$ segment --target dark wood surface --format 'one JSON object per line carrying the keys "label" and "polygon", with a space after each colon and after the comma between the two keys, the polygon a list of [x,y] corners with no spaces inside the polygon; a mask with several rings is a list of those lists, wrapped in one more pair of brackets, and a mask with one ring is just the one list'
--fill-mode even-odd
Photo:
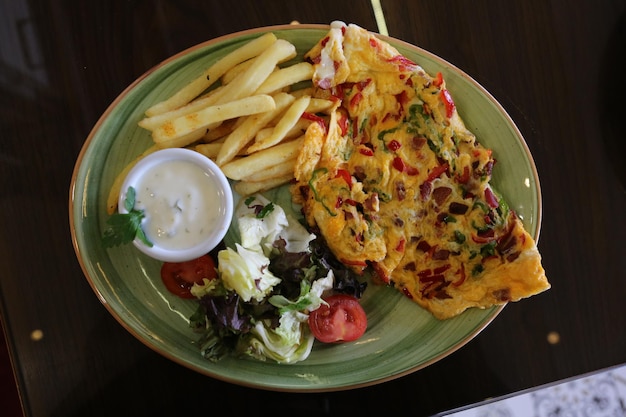
{"label": "dark wood surface", "polygon": [[[172,415],[211,413],[221,407],[223,415],[275,415],[299,410],[299,415],[330,415],[369,411],[426,416],[470,403],[626,362],[626,163],[625,134],[622,125],[625,109],[626,0],[411,1],[381,0],[389,34],[437,54],[471,75],[497,98],[520,128],[534,157],[542,183],[543,217],[539,246],[552,287],[549,292],[506,307],[496,320],[467,345],[434,365],[391,382],[352,391],[312,394],[276,393],[230,385],[190,371],[150,350],[128,333],[107,313],[83,276],[71,245],[68,217],[68,190],[74,164],[83,142],[103,111],[127,85],[160,61],[184,49],[214,37],[249,28],[290,22],[323,23],[340,20],[378,31],[370,1],[317,0],[313,2],[180,0],[172,1],[0,1],[0,297],[0,310],[25,412],[27,416]],[[560,335],[559,343],[548,343],[549,333]],[[35,329],[42,331],[42,339],[32,338]]]}

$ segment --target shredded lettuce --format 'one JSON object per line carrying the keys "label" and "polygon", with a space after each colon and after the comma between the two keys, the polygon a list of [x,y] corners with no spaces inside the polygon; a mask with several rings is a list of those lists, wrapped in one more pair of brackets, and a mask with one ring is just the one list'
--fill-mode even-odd
{"label": "shredded lettuce", "polygon": [[258,322],[251,332],[238,340],[237,351],[244,355],[263,361],[271,359],[279,363],[293,363],[301,361],[307,358],[311,351],[314,340],[314,336],[310,332],[307,326],[303,326],[309,316],[294,311],[281,315],[280,321],[280,325],[277,329],[272,329]]}
{"label": "shredded lettuce", "polygon": [[202,334],[199,343],[202,355],[209,360],[219,360],[227,351],[261,360],[273,360],[279,363],[294,363],[306,359],[312,350],[314,338],[308,327],[308,314],[324,303],[322,296],[326,291],[337,289],[338,285],[346,291],[360,295],[364,287],[359,285],[355,278],[339,269],[322,242],[279,205],[259,194],[240,201],[235,212],[235,219],[239,234],[239,241],[218,252],[218,279],[194,285],[191,291],[199,300],[199,309],[191,318],[192,327]]}
{"label": "shredded lettuce", "polygon": [[200,298],[203,296],[212,294],[218,286],[218,280],[209,280],[203,277],[203,283],[199,284],[195,283],[190,289],[190,291],[196,298]]}
{"label": "shredded lettuce", "polygon": [[273,275],[268,268],[270,261],[265,255],[254,250],[248,249],[236,243],[236,251],[231,248],[221,250],[218,254],[218,272],[224,284],[225,288],[237,292],[244,302],[248,302],[253,299],[260,303],[271,291],[274,286],[280,282],[280,278]]}
{"label": "shredded lettuce", "polygon": [[307,326],[308,312],[317,309],[324,302],[321,297],[323,292],[332,288],[333,284],[333,274],[331,270],[326,277],[315,281],[311,285],[305,280],[301,281],[301,293],[297,300],[292,301],[281,295],[275,295],[269,298],[269,302],[279,308],[280,318],[278,327],[274,328],[266,321],[257,322],[248,335],[239,340],[237,350],[243,354],[259,360],[265,360],[269,358],[279,363],[293,363],[301,361],[307,358],[311,351],[314,339]]}
{"label": "shredded lettuce", "polygon": [[306,280],[301,280],[301,287],[300,296],[294,301],[290,300],[282,295],[274,295],[268,299],[269,303],[279,308],[279,312],[282,314],[292,311],[313,311],[320,307],[324,302],[321,297],[324,291],[332,289],[334,280],[332,271],[329,271],[328,275],[324,278],[315,280],[312,285]]}
{"label": "shredded lettuce", "polygon": [[[308,251],[309,243],[315,238],[314,234],[310,233],[292,216],[287,214],[281,206],[274,204],[259,194],[240,202],[235,213],[237,220],[242,247],[253,250],[261,250],[267,257],[272,252],[275,241],[282,239],[287,243],[286,250],[290,252],[301,252]],[[268,211],[262,216],[257,215],[266,207],[272,203],[273,209]]]}

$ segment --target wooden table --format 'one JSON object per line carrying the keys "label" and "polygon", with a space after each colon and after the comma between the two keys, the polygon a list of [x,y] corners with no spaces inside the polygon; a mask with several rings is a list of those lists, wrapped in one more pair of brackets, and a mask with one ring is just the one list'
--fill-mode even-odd
{"label": "wooden table", "polygon": [[[178,415],[227,409],[225,415],[301,412],[320,415],[380,411],[426,416],[474,402],[626,362],[626,162],[625,135],[621,123],[625,113],[626,0],[414,1],[319,0],[312,2],[255,1],[61,1],[16,2],[0,1],[0,135],[0,261],[0,307],[25,411],[27,416]],[[427,368],[388,383],[350,391],[312,394],[278,393],[235,386],[195,373],[153,352],[123,329],[106,311],[85,280],[71,245],[68,217],[68,190],[74,164],[83,142],[104,110],[126,86],[163,59],[205,40],[244,29],[291,22],[320,23],[343,20],[377,32],[383,28],[371,4],[381,4],[388,34],[441,56],[477,80],[500,101],[520,129],[534,157],[541,180],[543,203],[543,219],[539,247],[553,288],[545,294],[507,306],[494,322],[463,348]]]}

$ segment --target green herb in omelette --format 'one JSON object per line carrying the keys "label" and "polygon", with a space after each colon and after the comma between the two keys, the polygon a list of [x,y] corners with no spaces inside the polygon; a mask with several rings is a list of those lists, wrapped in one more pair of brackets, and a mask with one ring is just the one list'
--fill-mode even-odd
{"label": "green herb in omelette", "polygon": [[106,248],[117,246],[131,242],[136,238],[140,239],[144,243],[151,248],[153,245],[146,236],[141,226],[142,219],[145,217],[143,210],[138,210],[134,208],[135,204],[136,194],[134,187],[129,187],[124,202],[124,206],[128,213],[114,213],[107,221],[108,228],[104,231],[102,241]]}

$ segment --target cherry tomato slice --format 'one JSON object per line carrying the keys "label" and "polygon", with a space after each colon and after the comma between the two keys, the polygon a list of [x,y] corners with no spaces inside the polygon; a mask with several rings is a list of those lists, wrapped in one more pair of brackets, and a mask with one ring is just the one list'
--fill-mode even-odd
{"label": "cherry tomato slice", "polygon": [[164,262],[161,268],[161,278],[166,288],[172,293],[182,298],[194,298],[190,291],[194,283],[202,283],[204,278],[211,280],[217,277],[217,273],[214,260],[211,256],[207,254],[193,260],[182,262]]}
{"label": "cherry tomato slice", "polygon": [[366,314],[356,297],[344,294],[334,294],[324,299],[329,305],[323,305],[309,314],[308,323],[311,330],[316,339],[324,343],[346,342],[355,340],[361,337],[365,332],[367,325],[367,319]]}

